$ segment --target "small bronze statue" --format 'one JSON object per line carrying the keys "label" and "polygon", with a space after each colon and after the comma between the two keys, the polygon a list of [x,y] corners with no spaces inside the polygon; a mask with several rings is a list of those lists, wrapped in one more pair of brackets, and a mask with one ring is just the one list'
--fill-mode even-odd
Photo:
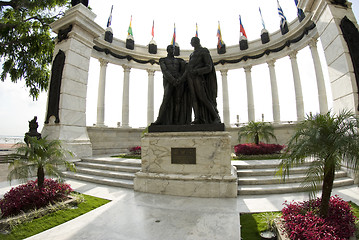
{"label": "small bronze statue", "polygon": [[36,137],[37,139],[41,139],[41,134],[37,132],[38,125],[37,120],[37,116],[33,116],[35,117],[30,121],[29,122],[29,132],[25,133],[25,137],[24,139],[25,143],[28,143],[27,138],[30,137]]}

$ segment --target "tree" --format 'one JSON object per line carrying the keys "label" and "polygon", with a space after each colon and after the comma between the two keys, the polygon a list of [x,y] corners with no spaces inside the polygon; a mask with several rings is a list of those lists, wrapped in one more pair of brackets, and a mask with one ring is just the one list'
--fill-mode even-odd
{"label": "tree", "polygon": [[0,56],[2,63],[2,71],[0,75],[1,81],[5,81],[8,75],[15,84],[18,80],[24,79],[26,87],[29,88],[29,95],[36,99],[40,92],[48,89],[50,74],[49,64],[51,63],[54,46],[54,42],[50,34],[50,24],[62,15],[56,7],[63,6],[69,1],[66,0],[12,0],[8,1],[0,1]]}
{"label": "tree", "polygon": [[284,156],[285,158],[281,161],[278,173],[285,177],[289,175],[289,171],[292,166],[302,164],[308,161],[310,162],[310,166],[306,174],[306,184],[310,189],[311,197],[314,197],[318,189],[317,185],[322,184],[322,193],[320,211],[320,216],[327,217],[329,206],[329,201],[331,194],[336,170],[340,168],[344,163],[356,172],[358,172],[359,162],[359,136],[358,131],[359,121],[358,117],[348,111],[342,111],[336,115],[329,112],[325,114],[320,114],[313,116],[307,116],[305,120],[300,123],[295,133],[290,139]]}
{"label": "tree", "polygon": [[238,134],[238,141],[240,141],[242,137],[246,137],[247,140],[251,139],[256,145],[258,145],[260,141],[260,139],[265,139],[267,142],[272,138],[276,140],[273,127],[270,123],[262,122],[257,122],[251,121],[245,126],[240,128]]}
{"label": "tree", "polygon": [[54,176],[61,180],[63,179],[63,174],[60,168],[64,166],[72,171],[76,171],[75,170],[74,164],[67,161],[66,156],[67,154],[72,156],[72,153],[63,149],[59,140],[52,140],[50,141],[45,138],[41,139],[37,139],[36,137],[27,137],[27,144],[23,143],[19,143],[15,154],[10,155],[16,159],[10,164],[9,168],[12,169],[9,173],[8,178],[10,181],[15,178],[23,180],[24,182],[36,172],[37,177],[38,181],[38,187],[42,188],[44,183],[45,175]]}

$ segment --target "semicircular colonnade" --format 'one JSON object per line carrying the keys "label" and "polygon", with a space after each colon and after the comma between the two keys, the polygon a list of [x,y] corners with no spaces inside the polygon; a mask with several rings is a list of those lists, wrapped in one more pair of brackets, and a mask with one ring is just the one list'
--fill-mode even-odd
{"label": "semicircular colonnade", "polygon": [[[262,64],[267,64],[270,83],[270,88],[272,104],[273,123],[281,123],[279,98],[275,62],[287,56],[290,60],[295,95],[296,113],[297,121],[303,120],[305,116],[301,82],[296,53],[309,46],[314,66],[320,113],[328,112],[328,106],[324,75],[317,47],[317,40],[321,40],[327,62],[333,97],[333,111],[337,112],[345,108],[357,112],[358,99],[353,66],[350,60],[349,52],[339,28],[340,21],[345,15],[357,26],[350,3],[345,7],[322,0],[304,0],[299,2],[299,7],[305,10],[306,17],[301,21],[297,19],[288,24],[289,32],[283,35],[280,30],[269,35],[270,41],[264,45],[260,39],[248,42],[249,49],[241,50],[239,46],[227,46],[225,54],[219,54],[216,49],[209,49],[216,69],[221,73],[222,91],[223,111],[223,121],[227,128],[231,128],[230,119],[230,108],[228,90],[228,71],[244,68],[246,82],[248,121],[255,121],[255,105],[253,96],[252,75],[251,71],[252,67]],[[100,71],[98,93],[96,127],[105,127],[105,114],[106,74],[108,63],[123,67],[122,115],[121,128],[130,128],[129,115],[129,89],[131,69],[139,69],[148,71],[147,125],[154,121],[154,73],[161,70],[158,63],[160,58],[167,55],[166,50],[159,48],[156,55],[149,53],[148,46],[135,45],[133,50],[126,48],[126,41],[115,38],[110,42],[105,40],[105,30],[94,22],[96,15],[80,4],[67,11],[65,16],[51,25],[53,31],[57,33],[72,26],[67,36],[55,45],[54,56],[61,50],[65,52],[66,58],[62,80],[59,109],[60,123],[50,122],[44,126],[43,132],[51,138],[62,139],[75,149],[78,156],[86,156],[92,147],[86,127],[86,94],[88,81],[89,63],[91,58],[99,59]],[[180,57],[187,61],[193,50],[180,50]]]}

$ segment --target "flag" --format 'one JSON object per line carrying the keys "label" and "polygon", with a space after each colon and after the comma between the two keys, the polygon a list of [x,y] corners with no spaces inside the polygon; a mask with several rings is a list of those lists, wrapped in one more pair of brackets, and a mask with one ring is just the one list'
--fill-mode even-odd
{"label": "flag", "polygon": [[128,32],[128,36],[133,36],[132,27],[132,16],[131,14],[130,26],[129,24]]}
{"label": "flag", "polygon": [[261,15],[262,25],[265,30],[265,24],[262,16],[261,9],[259,6],[260,17]]}
{"label": "flag", "polygon": [[110,27],[112,20],[112,16],[113,6],[112,4],[110,15],[108,19],[107,26],[108,27]]}
{"label": "flag", "polygon": [[278,9],[278,13],[281,19],[281,25],[283,28],[286,22],[286,18],[280,5],[278,0],[277,1]]}
{"label": "flag", "polygon": [[218,41],[217,48],[218,48],[220,49],[224,44],[222,40],[221,32],[220,27],[220,23],[218,20],[218,28],[217,33]]}
{"label": "flag", "polygon": [[174,31],[171,43],[173,45],[173,49],[175,49],[176,37],[176,28],[174,23]]}
{"label": "flag", "polygon": [[195,37],[198,37],[198,26],[196,22],[196,32]]}
{"label": "flag", "polygon": [[153,19],[153,24],[151,34],[152,36],[152,40],[154,37],[154,21]]}
{"label": "flag", "polygon": [[295,3],[297,8],[297,15],[298,17],[302,17],[304,13],[302,9],[298,8],[298,0],[294,0]]}
{"label": "flag", "polygon": [[247,36],[241,21],[241,15],[239,15],[240,27],[240,34],[241,32],[243,36],[247,38]]}
{"label": "flag", "polygon": [[196,22],[196,32],[195,37],[198,37],[198,26]]}

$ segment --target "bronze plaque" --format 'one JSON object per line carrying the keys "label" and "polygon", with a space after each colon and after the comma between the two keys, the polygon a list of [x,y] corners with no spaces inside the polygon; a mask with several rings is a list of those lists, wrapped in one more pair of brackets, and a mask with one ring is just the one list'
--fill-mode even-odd
{"label": "bronze plaque", "polygon": [[171,164],[196,164],[196,148],[171,148]]}

